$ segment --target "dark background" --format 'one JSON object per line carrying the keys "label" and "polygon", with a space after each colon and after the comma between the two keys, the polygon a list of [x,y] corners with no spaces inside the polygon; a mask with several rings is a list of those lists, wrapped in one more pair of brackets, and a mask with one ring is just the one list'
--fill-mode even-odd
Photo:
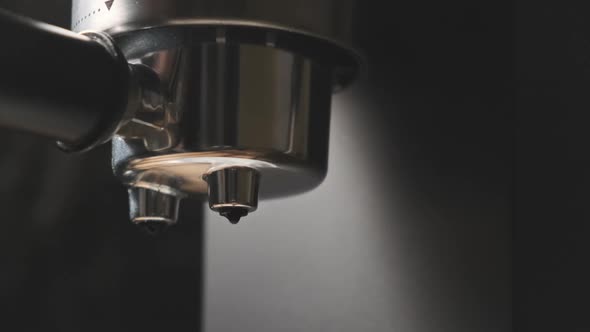
{"label": "dark background", "polygon": [[590,331],[590,320],[588,300],[590,296],[588,260],[590,230],[588,200],[590,196],[590,161],[588,152],[590,95],[590,22],[587,15],[587,6],[576,4],[565,6],[549,1],[535,2],[518,2],[516,26],[516,80],[517,84],[516,163],[514,243],[516,248],[514,269],[515,323],[522,331]]}
{"label": "dark background", "polygon": [[[15,324],[14,331],[230,331],[386,331],[433,332],[510,331],[512,327],[512,288],[515,283],[517,331],[535,331],[544,326],[556,331],[583,331],[578,323],[586,308],[571,307],[565,323],[556,313],[570,297],[582,299],[574,283],[559,287],[551,283],[559,268],[574,276],[571,281],[583,281],[586,276],[575,274],[585,237],[584,210],[584,122],[561,115],[571,108],[583,112],[587,53],[582,21],[569,21],[569,16],[581,18],[581,14],[539,8],[514,12],[514,7],[500,2],[394,2],[359,1],[356,14],[359,45],[369,59],[368,74],[354,87],[334,97],[329,176],[319,189],[303,196],[261,203],[259,210],[238,226],[229,225],[194,201],[182,202],[182,223],[157,239],[145,236],[128,223],[126,192],[110,172],[108,145],[84,155],[64,155],[52,143],[5,130],[1,133],[4,144],[0,157],[0,196],[4,218],[0,241],[0,301],[3,324]],[[0,1],[0,6],[53,24],[68,26],[69,1]],[[546,27],[545,16],[567,20],[565,27],[553,21]],[[513,240],[526,247],[513,256]],[[548,297],[556,297],[562,301],[541,305]],[[573,151],[580,159],[568,159]]]}

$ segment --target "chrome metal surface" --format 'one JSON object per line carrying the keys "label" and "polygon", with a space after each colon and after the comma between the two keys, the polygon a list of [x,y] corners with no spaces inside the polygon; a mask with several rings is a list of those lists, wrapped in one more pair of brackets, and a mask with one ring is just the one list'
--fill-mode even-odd
{"label": "chrome metal surface", "polygon": [[191,48],[158,52],[133,61],[136,65],[148,66],[160,77],[163,93],[168,99],[165,110],[167,117],[175,119],[169,128],[161,121],[161,131],[173,135],[170,141],[176,143],[164,149],[153,149],[160,137],[149,135],[144,137],[128,136],[124,130],[113,141],[113,166],[115,171],[128,185],[139,182],[170,186],[188,194],[204,194],[208,191],[203,175],[221,168],[240,166],[256,169],[261,175],[260,196],[266,198],[295,194],[312,189],[322,181],[326,174],[331,94],[331,70],[308,59],[285,51],[266,47],[247,45],[205,44]]}
{"label": "chrome metal surface", "polygon": [[140,226],[144,227],[151,232],[155,232],[163,227],[177,223],[179,204],[182,196],[175,192],[169,188],[161,187],[154,187],[152,188],[133,186],[128,189],[129,195],[129,202],[130,218],[132,222]]}
{"label": "chrome metal surface", "polygon": [[229,167],[214,171],[204,176],[204,178],[207,182],[209,187],[208,198],[209,196],[209,205],[211,209],[218,212],[225,217],[231,222],[235,224],[243,217],[257,209],[258,201],[258,195],[260,176],[259,172],[252,168],[246,167]]}

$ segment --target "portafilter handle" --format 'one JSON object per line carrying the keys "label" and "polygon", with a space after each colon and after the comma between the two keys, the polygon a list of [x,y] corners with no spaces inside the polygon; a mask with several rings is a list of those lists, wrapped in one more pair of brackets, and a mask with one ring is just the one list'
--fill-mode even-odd
{"label": "portafilter handle", "polygon": [[118,128],[124,118],[129,102],[132,82],[128,63],[116,47],[111,38],[104,34],[96,33],[77,34],[68,30],[19,16],[0,10],[0,39],[3,44],[0,48],[0,126],[12,128],[58,140],[61,147],[66,150],[79,151],[85,150],[107,141]]}

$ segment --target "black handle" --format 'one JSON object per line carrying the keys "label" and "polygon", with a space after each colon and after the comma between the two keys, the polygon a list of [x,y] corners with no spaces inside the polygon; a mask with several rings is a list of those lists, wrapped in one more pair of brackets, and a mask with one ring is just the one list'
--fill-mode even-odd
{"label": "black handle", "polygon": [[130,83],[129,68],[125,60],[108,37],[100,34],[80,35],[64,29],[17,16],[0,9],[0,126],[15,128],[59,140],[64,148],[71,150],[81,150],[105,141],[123,116],[126,108]]}

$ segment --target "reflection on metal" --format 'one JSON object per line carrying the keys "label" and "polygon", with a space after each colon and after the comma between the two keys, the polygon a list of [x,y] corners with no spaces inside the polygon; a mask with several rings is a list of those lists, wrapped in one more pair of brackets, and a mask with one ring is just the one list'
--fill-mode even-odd
{"label": "reflection on metal", "polygon": [[234,222],[257,208],[258,194],[263,198],[287,196],[311,190],[322,182],[327,170],[327,160],[331,95],[334,90],[350,83],[355,78],[359,62],[356,53],[350,48],[352,0],[302,1],[257,0],[235,1],[189,0],[158,1],[152,0],[120,0],[113,2],[110,10],[98,10],[97,6],[104,6],[103,2],[73,0],[73,27],[74,31],[97,30],[111,34],[131,64],[133,78],[140,87],[132,104],[133,113],[122,126],[113,140],[113,170],[131,188],[130,192],[150,190],[151,195],[176,201],[175,195],[163,194],[157,188],[168,188],[181,195],[209,195],[210,207]]}
{"label": "reflection on metal", "polygon": [[[133,61],[134,72],[143,74],[141,101],[133,119],[124,126],[113,141],[113,165],[116,173],[129,185],[139,182],[170,186],[169,178],[175,179],[173,187],[186,194],[205,194],[211,191],[203,177],[218,168],[249,167],[266,180],[260,189],[261,197],[277,197],[308,191],[319,185],[326,174],[331,93],[331,68],[320,65],[309,59],[287,51],[254,45],[201,44],[190,48],[157,52]],[[150,70],[159,80],[148,80]],[[167,175],[153,177],[154,173]]]}
{"label": "reflection on metal", "polygon": [[[170,87],[164,93],[175,101],[166,107],[166,117],[177,120],[157,123],[161,129],[154,131],[167,135],[151,135],[147,130],[139,131],[148,134],[136,136],[124,131],[120,132],[120,138],[113,141],[114,150],[113,159],[117,174],[127,176],[126,182],[132,183],[144,173],[160,170],[177,178],[179,187],[184,192],[198,194],[208,192],[202,176],[215,168],[235,166],[246,166],[258,169],[269,185],[261,188],[262,197],[282,196],[312,189],[320,182],[326,171],[329,125],[330,95],[331,86],[329,70],[291,53],[264,47],[248,45],[226,45],[212,44],[179,51],[166,51],[153,54],[135,62],[156,69],[164,87]],[[162,149],[152,149],[153,145],[162,147],[161,136],[172,135],[167,141],[177,143]]]}
{"label": "reflection on metal", "polygon": [[132,79],[137,87],[134,100],[130,105],[130,109],[128,112],[132,114],[121,126],[117,134],[128,138],[142,139],[147,150],[152,151],[160,151],[168,149],[177,144],[178,130],[178,117],[174,110],[174,105],[170,103],[162,90],[160,78],[153,70],[145,65],[130,65]]}

